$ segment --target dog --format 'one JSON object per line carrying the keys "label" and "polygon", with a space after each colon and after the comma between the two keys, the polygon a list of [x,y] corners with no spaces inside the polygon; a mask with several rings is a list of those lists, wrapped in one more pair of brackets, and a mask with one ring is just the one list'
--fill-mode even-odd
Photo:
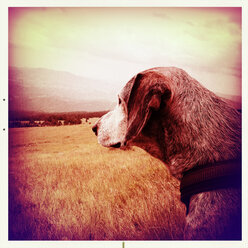
{"label": "dog", "polygon": [[128,82],[118,95],[118,103],[113,111],[108,112],[97,121],[92,129],[97,136],[99,142],[102,146],[119,148],[131,145],[139,146],[155,157],[160,159],[169,169],[172,175],[181,181],[181,191],[187,207],[186,222],[184,233],[184,240],[241,240],[241,234],[241,153],[241,113],[224,100],[204,87],[196,80],[183,70],[175,67],[157,67],[139,73]]}

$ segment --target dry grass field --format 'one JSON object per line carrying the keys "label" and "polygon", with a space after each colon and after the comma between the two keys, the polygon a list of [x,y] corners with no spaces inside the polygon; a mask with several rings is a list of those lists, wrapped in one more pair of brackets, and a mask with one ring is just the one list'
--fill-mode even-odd
{"label": "dry grass field", "polygon": [[136,147],[132,147],[127,150],[105,148],[99,145],[91,129],[95,120],[91,120],[92,124],[86,123],[80,125],[51,127],[9,128],[9,240],[159,240],[182,239],[185,209],[180,201],[179,182],[171,176],[165,166],[158,160],[152,157],[144,151]]}

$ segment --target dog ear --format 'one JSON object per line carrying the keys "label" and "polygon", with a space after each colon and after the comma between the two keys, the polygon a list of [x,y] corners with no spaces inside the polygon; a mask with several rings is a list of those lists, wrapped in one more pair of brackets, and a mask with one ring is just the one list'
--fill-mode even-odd
{"label": "dog ear", "polygon": [[137,136],[141,131],[147,122],[153,110],[154,111],[159,111],[161,104],[166,102],[171,96],[171,91],[169,87],[168,80],[162,75],[156,72],[146,72],[138,74],[133,80],[132,89],[129,84],[129,90],[130,94],[128,98],[127,110],[128,114],[128,123],[126,139],[129,140]]}

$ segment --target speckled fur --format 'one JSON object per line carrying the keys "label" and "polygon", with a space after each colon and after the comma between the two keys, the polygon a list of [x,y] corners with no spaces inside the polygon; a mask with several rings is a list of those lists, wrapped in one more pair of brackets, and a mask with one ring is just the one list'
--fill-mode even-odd
{"label": "speckled fur", "polygon": [[[153,111],[150,118],[140,133],[143,136],[155,136],[163,147],[163,159],[169,167],[172,174],[180,180],[183,172],[195,166],[211,162],[226,160],[239,157],[241,150],[241,118],[240,113],[225,102],[225,101],[208,90],[182,70],[177,68],[156,68],[151,70],[151,74],[144,77],[141,83],[147,85],[158,74],[166,77],[164,83],[171,92],[171,98],[163,100],[162,96],[160,107],[157,111]],[[144,71],[144,75],[148,73]],[[139,138],[138,135],[134,138]]]}
{"label": "speckled fur", "polygon": [[[241,157],[241,114],[222,99],[207,89],[181,69],[173,67],[162,67],[150,69],[140,73],[129,81],[123,89],[120,94],[127,107],[127,130],[125,142],[120,142],[139,146],[164,162],[174,176],[180,180],[184,171],[203,164]],[[189,213],[186,218],[185,239],[211,239],[215,240],[226,239],[241,239],[241,196],[240,189],[223,189],[197,194],[190,199]]]}
{"label": "speckled fur", "polygon": [[186,217],[186,223],[184,235],[184,239],[189,240],[241,240],[241,189],[219,189],[219,190],[197,194],[192,197],[190,203],[190,208],[189,213]]}

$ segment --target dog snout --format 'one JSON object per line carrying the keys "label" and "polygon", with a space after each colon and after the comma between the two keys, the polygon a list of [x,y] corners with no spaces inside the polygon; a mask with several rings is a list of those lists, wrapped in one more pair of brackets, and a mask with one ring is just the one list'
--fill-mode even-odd
{"label": "dog snout", "polygon": [[116,148],[120,148],[121,146],[121,142],[119,142],[110,146],[111,147]]}
{"label": "dog snout", "polygon": [[92,130],[95,134],[97,137],[98,131],[98,127],[96,123],[92,128]]}

